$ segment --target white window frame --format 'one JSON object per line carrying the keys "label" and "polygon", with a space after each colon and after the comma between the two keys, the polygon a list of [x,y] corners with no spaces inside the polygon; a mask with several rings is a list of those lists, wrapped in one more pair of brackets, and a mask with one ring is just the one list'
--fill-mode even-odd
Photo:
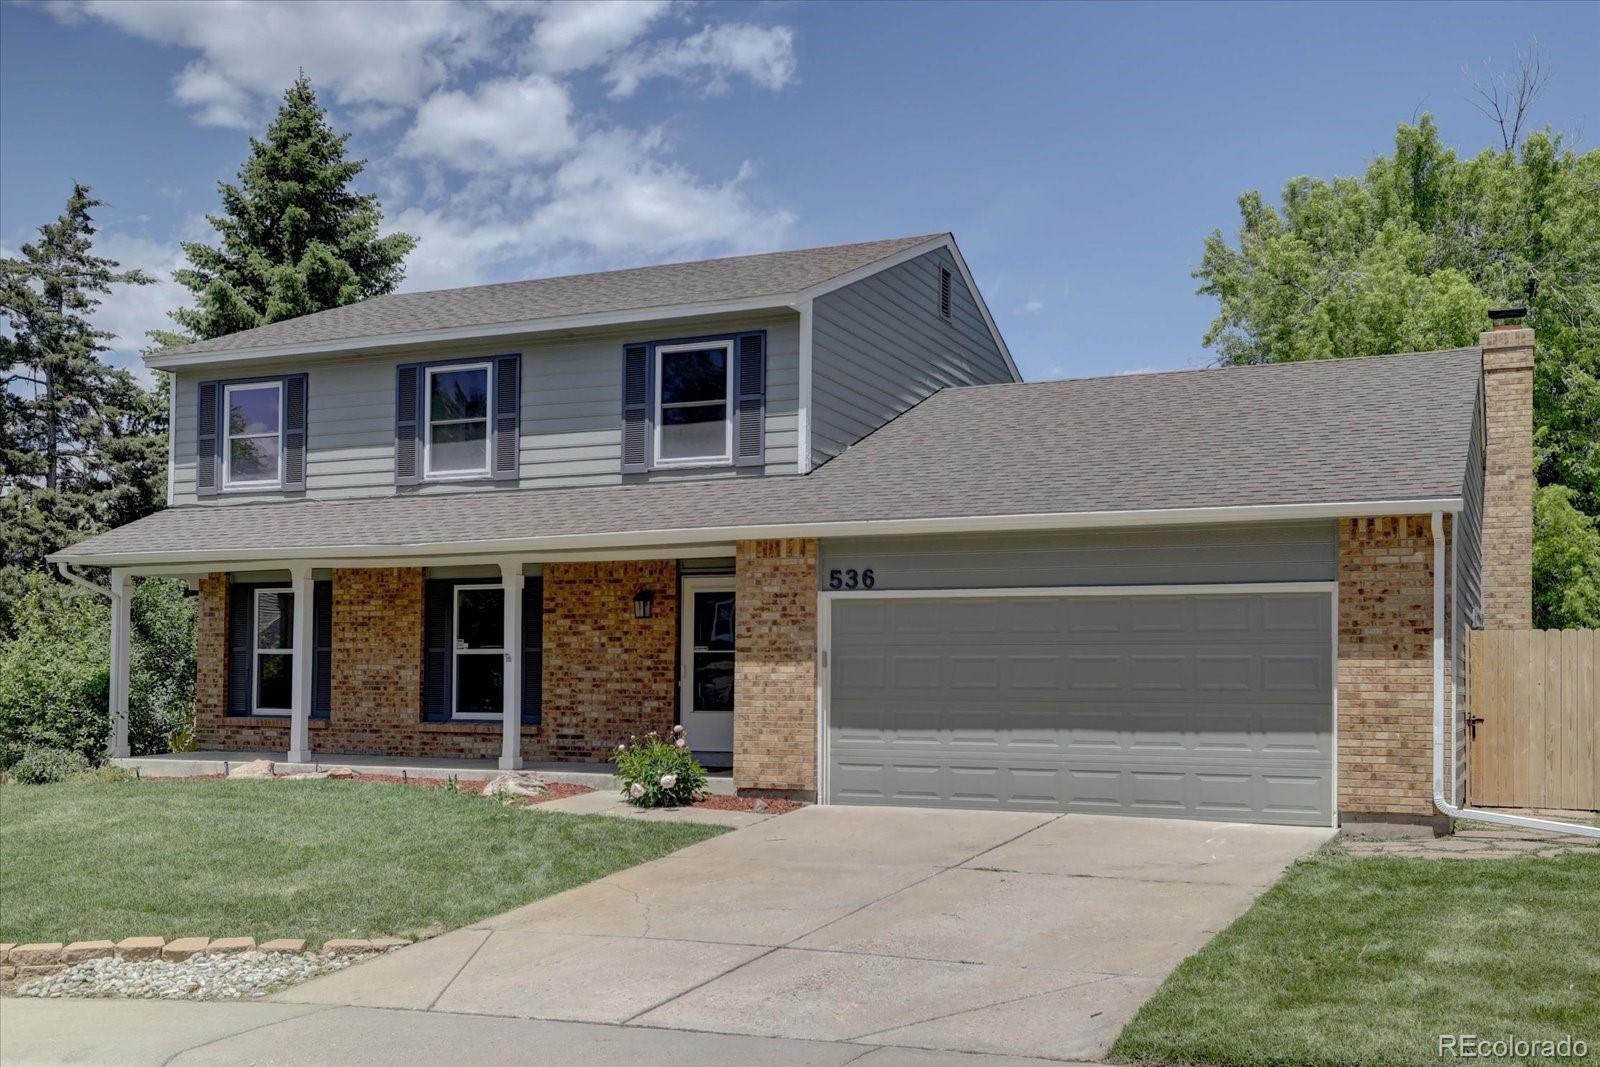
{"label": "white window frame", "polygon": [[[495,405],[493,368],[489,362],[446,364],[427,367],[423,383],[424,392],[423,417],[424,476],[426,480],[441,481],[484,478],[492,475],[494,411]],[[436,374],[453,373],[475,370],[483,371],[486,383],[486,409],[483,418],[446,419],[441,425],[461,425],[481,421],[485,424],[484,461],[482,468],[436,472],[432,466],[432,430],[435,424],[431,417],[432,393],[431,383]]]}
{"label": "white window frame", "polygon": [[[295,593],[293,586],[260,587],[253,591],[251,623],[251,682],[250,705],[252,715],[279,717],[292,714],[292,707],[280,708],[263,708],[258,705],[260,678],[260,656],[265,655],[286,655],[290,657],[292,678],[294,662],[299,650],[294,645],[297,628],[291,619],[288,631],[290,643],[288,648],[264,649],[260,647],[260,619],[261,597],[265,594],[277,595],[286,593],[293,597]],[[297,602],[292,604],[294,613],[300,611],[303,607]]]}
{"label": "white window frame", "polygon": [[[282,486],[284,463],[284,400],[283,381],[265,381],[229,383],[224,385],[223,396],[222,427],[224,470],[223,487],[225,491],[277,489]],[[277,393],[279,419],[276,430],[236,434],[231,431],[231,396],[237,391],[247,391],[271,389]],[[232,440],[275,437],[278,443],[276,476],[270,479],[236,481],[232,474]]]}
{"label": "white window frame", "polygon": [[[656,346],[654,359],[653,430],[653,445],[654,467],[663,468],[729,465],[733,462],[734,390],[734,348],[732,338],[708,341],[676,343]],[[700,456],[662,459],[663,410],[669,406],[674,408],[711,406],[721,402],[725,407],[723,453],[717,456]],[[721,348],[725,356],[725,400],[681,402],[668,405],[663,402],[664,355]]]}
{"label": "white window frame", "polygon": [[[508,651],[507,639],[510,635],[502,633],[502,646],[494,649],[463,649],[459,647],[461,593],[467,591],[495,590],[505,594],[505,587],[502,583],[491,582],[478,584],[458,584],[453,587],[451,646],[451,681],[450,708],[451,718],[466,721],[500,721],[503,717],[503,710],[497,710],[491,713],[457,713],[457,697],[459,685],[459,673],[457,669],[459,657],[466,655],[490,655],[504,657]],[[502,679],[502,704],[504,697],[504,673]],[[504,617],[504,602],[500,612]]]}

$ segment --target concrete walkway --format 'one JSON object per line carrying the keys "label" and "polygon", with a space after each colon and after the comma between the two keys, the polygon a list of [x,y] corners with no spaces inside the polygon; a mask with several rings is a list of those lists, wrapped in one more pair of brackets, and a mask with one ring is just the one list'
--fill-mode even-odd
{"label": "concrete walkway", "polygon": [[67,1064],[107,1067],[235,1067],[239,1065],[405,1065],[418,1067],[540,1063],[573,1067],[644,1067],[661,1063],[855,1067],[1064,1067],[1059,1061],[927,1052],[913,1049],[751,1037],[568,1022],[417,1011],[263,1003],[183,1003],[179,1002],[9,999],[0,1002],[0,1062],[7,1067],[56,1067]]}
{"label": "concrete walkway", "polygon": [[[309,763],[288,763],[282,750],[219,750],[161,754],[114,759],[113,763],[146,777],[190,777],[226,773],[228,768],[261,759],[273,761],[279,774],[310,772],[337,766],[347,767],[361,774],[398,775],[403,772],[412,777],[444,779],[452,775],[463,781],[489,780],[500,773],[495,759],[393,757],[314,752]],[[609,763],[529,762],[522,768],[550,780],[586,785],[599,790],[615,789],[614,767]],[[713,769],[708,774],[707,792],[730,795],[734,792],[730,771]]]}
{"label": "concrete walkway", "polygon": [[1082,1060],[1097,1059],[1174,966],[1244,911],[1292,860],[1326,841],[1329,830],[1087,816],[812,807],[752,826],[286,992],[284,1002],[540,1019],[789,1040]]}
{"label": "concrete walkway", "polygon": [[686,1062],[914,1067],[996,1067],[1097,1060],[1170,970],[1244,910],[1297,857],[1319,846],[1332,831],[1090,816],[812,807],[746,827],[652,862],[286,991],[273,1002],[248,1004],[9,1000],[0,1005],[0,1060],[6,1064],[421,1063],[543,1062],[581,1065]]}
{"label": "concrete walkway", "polygon": [[740,828],[755,825],[774,817],[774,813],[719,809],[701,806],[643,809],[629,804],[616,788],[604,788],[588,793],[551,801],[544,801],[537,805],[537,810],[589,815],[594,814],[648,821],[671,822],[689,822]]}

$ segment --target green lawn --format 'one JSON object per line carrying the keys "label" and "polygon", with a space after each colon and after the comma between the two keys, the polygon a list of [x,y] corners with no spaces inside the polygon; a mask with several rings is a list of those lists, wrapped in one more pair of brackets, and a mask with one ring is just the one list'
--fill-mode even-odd
{"label": "green lawn", "polygon": [[511,809],[481,797],[391,784],[329,781],[275,782],[208,780],[179,782],[85,782],[0,788],[0,942],[61,941],[141,935],[301,937],[316,945],[328,938],[412,933],[433,926],[456,927],[713,837],[721,828]]}
{"label": "green lawn", "polygon": [[[1111,1053],[1118,1060],[1192,1064],[1284,1065],[1441,1063],[1436,1042],[1440,1033],[1536,1039],[1582,1038],[1593,1056],[1600,1047],[1600,855],[1569,855],[1563,858],[1460,861],[1357,857],[1326,851],[1298,864],[1246,914],[1178,969],[1121,1034]],[[1567,1062],[1535,1057],[1517,1062]]]}

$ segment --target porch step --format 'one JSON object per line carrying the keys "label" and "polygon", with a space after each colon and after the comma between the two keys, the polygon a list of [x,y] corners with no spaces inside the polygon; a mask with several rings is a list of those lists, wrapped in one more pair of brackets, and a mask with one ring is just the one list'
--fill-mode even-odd
{"label": "porch step", "polygon": [[[424,778],[447,778],[453,775],[464,781],[488,780],[499,773],[495,760],[479,759],[424,759],[355,755],[319,754],[313,762],[293,763],[286,761],[282,751],[199,751],[113,759],[113,763],[146,777],[190,777],[226,773],[230,767],[260,759],[272,760],[279,774],[313,772],[336,766],[348,767],[359,774],[400,775]],[[523,770],[536,773],[547,780],[584,785],[599,790],[616,788],[610,764],[591,763],[545,762],[524,764]],[[713,771],[708,774],[708,793],[730,795],[735,791],[729,772]]]}

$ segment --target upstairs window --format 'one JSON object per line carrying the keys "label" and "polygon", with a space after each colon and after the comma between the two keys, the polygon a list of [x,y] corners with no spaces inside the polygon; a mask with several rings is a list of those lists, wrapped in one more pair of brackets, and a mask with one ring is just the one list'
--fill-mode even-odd
{"label": "upstairs window", "polygon": [[490,458],[488,445],[489,413],[492,409],[492,384],[488,363],[431,368],[427,370],[425,457],[425,471],[429,478],[479,477],[490,475]]}
{"label": "upstairs window", "polygon": [[225,467],[224,483],[227,488],[262,488],[278,485],[282,478],[281,420],[282,400],[282,382],[271,382],[225,386],[226,439],[223,450]]}
{"label": "upstairs window", "polygon": [[656,466],[696,466],[732,462],[732,421],[729,416],[733,368],[731,341],[663,345],[656,348],[656,395],[658,399],[655,450]]}

